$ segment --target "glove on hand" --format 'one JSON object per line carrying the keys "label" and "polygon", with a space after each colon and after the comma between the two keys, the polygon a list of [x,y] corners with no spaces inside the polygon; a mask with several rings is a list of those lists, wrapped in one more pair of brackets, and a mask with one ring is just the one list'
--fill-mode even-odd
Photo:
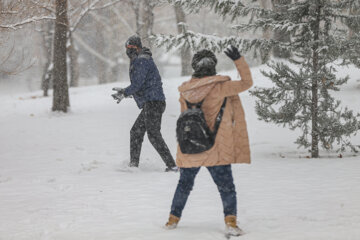
{"label": "glove on hand", "polygon": [[117,104],[119,104],[122,100],[123,99],[125,98],[125,89],[123,88],[114,88],[111,90],[116,91],[117,91],[117,93],[110,95],[115,99],[113,100],[117,100]]}
{"label": "glove on hand", "polygon": [[116,91],[119,93],[124,93],[125,91],[125,89],[124,88],[120,88],[116,87],[111,90]]}
{"label": "glove on hand", "polygon": [[125,97],[123,93],[117,93],[110,95],[115,99],[113,100],[117,100],[117,104],[119,104],[122,100],[122,99],[126,98]]}
{"label": "glove on hand", "polygon": [[231,46],[224,51],[224,52],[228,57],[234,61],[239,59],[241,58],[241,54],[239,53],[238,48],[237,48],[232,45]]}

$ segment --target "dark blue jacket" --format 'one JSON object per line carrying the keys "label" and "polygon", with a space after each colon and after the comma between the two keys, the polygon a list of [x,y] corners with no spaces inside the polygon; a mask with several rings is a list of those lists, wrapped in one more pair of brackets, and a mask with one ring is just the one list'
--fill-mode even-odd
{"label": "dark blue jacket", "polygon": [[144,48],[135,59],[131,61],[129,74],[130,76],[131,85],[125,89],[125,96],[132,95],[134,98],[140,110],[146,102],[153,101],[165,101],[165,97],[163,91],[161,77],[157,68],[151,56],[152,55],[149,49]]}

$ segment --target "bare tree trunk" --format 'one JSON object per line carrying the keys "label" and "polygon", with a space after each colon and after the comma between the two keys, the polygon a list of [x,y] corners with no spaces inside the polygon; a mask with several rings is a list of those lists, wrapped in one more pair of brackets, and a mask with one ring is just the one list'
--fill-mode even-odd
{"label": "bare tree trunk", "polygon": [[[347,24],[349,29],[349,38],[352,38],[354,34],[354,33],[358,33],[360,30],[360,23],[359,21],[355,21],[351,23],[349,23]],[[357,8],[353,6],[351,6],[349,10],[349,15],[359,15],[360,13],[360,9]]]}
{"label": "bare tree trunk", "polygon": [[135,13],[136,19],[136,23],[137,29],[136,33],[140,36],[142,40],[143,46],[149,47],[151,49],[152,47],[151,42],[149,36],[153,34],[154,17],[153,10],[155,6],[155,4],[153,0],[143,0],[141,1],[136,1],[133,5],[133,9]]}
{"label": "bare tree trunk", "polygon": [[[264,9],[270,9],[272,8],[271,4],[271,0],[260,0],[260,6]],[[263,31],[263,37],[266,39],[270,39],[271,37],[271,31],[268,29],[267,29]]]}
{"label": "bare tree trunk", "polygon": [[[290,34],[286,33],[286,31],[279,30],[275,30],[274,32],[273,39],[278,41],[281,42],[290,42]],[[292,0],[272,0],[273,8],[275,12],[280,12],[287,11],[281,5],[287,4],[291,4]],[[285,50],[278,47],[274,47],[273,52],[274,57],[283,58],[289,58],[291,53],[290,52],[290,51]]]}
{"label": "bare tree trunk", "polygon": [[[104,53],[104,44],[107,44],[105,38],[102,24],[98,22],[96,22],[95,25],[96,33],[97,31],[96,38],[96,42],[95,40],[96,47],[95,47],[97,52],[101,53],[102,55],[106,56]],[[97,76],[99,84],[104,84],[108,82],[107,77],[107,72],[108,68],[107,67],[107,63],[98,59],[96,59]]]}
{"label": "bare tree trunk", "polygon": [[141,15],[140,11],[141,7],[141,1],[132,1],[131,4],[133,10],[135,14],[136,28],[136,34],[140,36],[140,30],[142,25],[141,20]]}
{"label": "bare tree trunk", "polygon": [[79,53],[75,46],[73,36],[72,38],[72,34],[69,30],[69,42],[68,53],[70,61],[69,65],[70,73],[70,87],[77,87],[79,86],[79,82],[80,72],[78,58]]}
{"label": "bare tree trunk", "polygon": [[42,34],[43,40],[43,45],[46,56],[46,61],[43,72],[41,84],[41,88],[43,91],[43,96],[48,96],[48,91],[50,87],[52,74],[53,64],[52,65],[53,57],[52,51],[53,39],[53,26],[54,28],[53,22],[48,21],[43,23],[43,30]]}
{"label": "bare tree trunk", "polygon": [[53,77],[54,85],[53,103],[52,110],[66,112],[69,105],[69,96],[67,78],[67,62],[66,64],[67,56],[67,48],[66,50],[68,28],[67,9],[67,0],[56,0],[56,18],[55,22],[54,45],[53,49],[54,49],[53,61],[54,65]]}
{"label": "bare tree trunk", "polygon": [[48,91],[51,87],[52,81],[53,69],[53,65],[51,61],[49,62],[47,62],[44,69],[44,73],[43,74],[41,87],[43,91],[43,96],[47,97],[48,95]]}
{"label": "bare tree trunk", "polygon": [[[188,46],[184,46],[181,50],[181,67],[182,65],[181,72],[181,76],[191,75],[192,71],[191,64],[191,52],[189,47]],[[178,23],[186,23],[186,19],[185,14],[181,6],[175,5],[174,7],[176,18],[178,32],[179,34],[183,33],[183,29],[185,29]]]}
{"label": "bare tree trunk", "polygon": [[313,31],[314,33],[314,39],[313,39],[315,43],[312,50],[313,54],[312,59],[313,57],[313,68],[312,91],[312,104],[311,108],[312,116],[312,130],[311,134],[312,138],[311,155],[312,158],[318,158],[319,156],[319,146],[318,148],[319,143],[318,122],[318,82],[319,60],[319,56],[318,49],[319,47],[317,42],[319,39],[320,32],[321,10],[321,6],[318,0],[317,5],[317,13],[316,22],[315,22]]}
{"label": "bare tree trunk", "polygon": [[[106,42],[104,51],[108,57],[109,56],[112,59],[115,64],[108,64],[107,67],[107,82],[116,82],[118,78],[119,70],[120,67],[118,61],[118,57],[116,51],[113,50],[117,48],[116,42],[115,44],[114,39],[118,38],[116,33],[117,32],[113,31],[110,33],[106,34]],[[116,26],[117,23],[118,25],[118,20],[117,16],[115,12],[109,9],[107,15],[110,21],[111,25],[112,26]]]}
{"label": "bare tree trunk", "polygon": [[151,49],[152,48],[152,44],[149,37],[153,34],[154,19],[154,15],[153,11],[155,6],[155,4],[153,0],[144,0],[143,15],[143,23],[144,21],[143,30],[143,34],[142,38],[145,45]]}
{"label": "bare tree trunk", "polygon": [[[260,0],[260,6],[264,9],[271,9],[272,7],[271,0]],[[263,32],[263,38],[266,39],[271,39],[271,30],[269,29],[264,29]],[[268,61],[270,57],[271,53],[267,54],[267,56],[265,56],[265,54],[261,52],[260,51],[261,55],[261,59],[262,63],[264,63]]]}

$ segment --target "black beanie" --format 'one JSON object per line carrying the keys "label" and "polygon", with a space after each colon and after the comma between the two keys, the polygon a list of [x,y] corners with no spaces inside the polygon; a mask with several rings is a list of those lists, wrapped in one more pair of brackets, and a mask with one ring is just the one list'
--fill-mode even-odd
{"label": "black beanie", "polygon": [[140,37],[138,35],[134,35],[130,37],[129,37],[125,44],[125,47],[129,46],[127,45],[132,45],[136,46],[140,48],[142,48],[142,45]]}
{"label": "black beanie", "polygon": [[204,49],[197,52],[193,57],[191,65],[195,72],[194,72],[193,76],[199,78],[206,76],[209,76],[216,75],[216,70],[215,68],[217,63],[217,59],[215,55],[212,51]]}

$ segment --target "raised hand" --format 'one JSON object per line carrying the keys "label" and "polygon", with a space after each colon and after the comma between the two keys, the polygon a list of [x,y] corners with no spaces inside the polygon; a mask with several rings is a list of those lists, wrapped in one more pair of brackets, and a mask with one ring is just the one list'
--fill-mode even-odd
{"label": "raised hand", "polygon": [[241,54],[239,53],[238,48],[237,48],[232,45],[231,46],[227,48],[224,52],[228,57],[234,61],[239,59],[241,58]]}

